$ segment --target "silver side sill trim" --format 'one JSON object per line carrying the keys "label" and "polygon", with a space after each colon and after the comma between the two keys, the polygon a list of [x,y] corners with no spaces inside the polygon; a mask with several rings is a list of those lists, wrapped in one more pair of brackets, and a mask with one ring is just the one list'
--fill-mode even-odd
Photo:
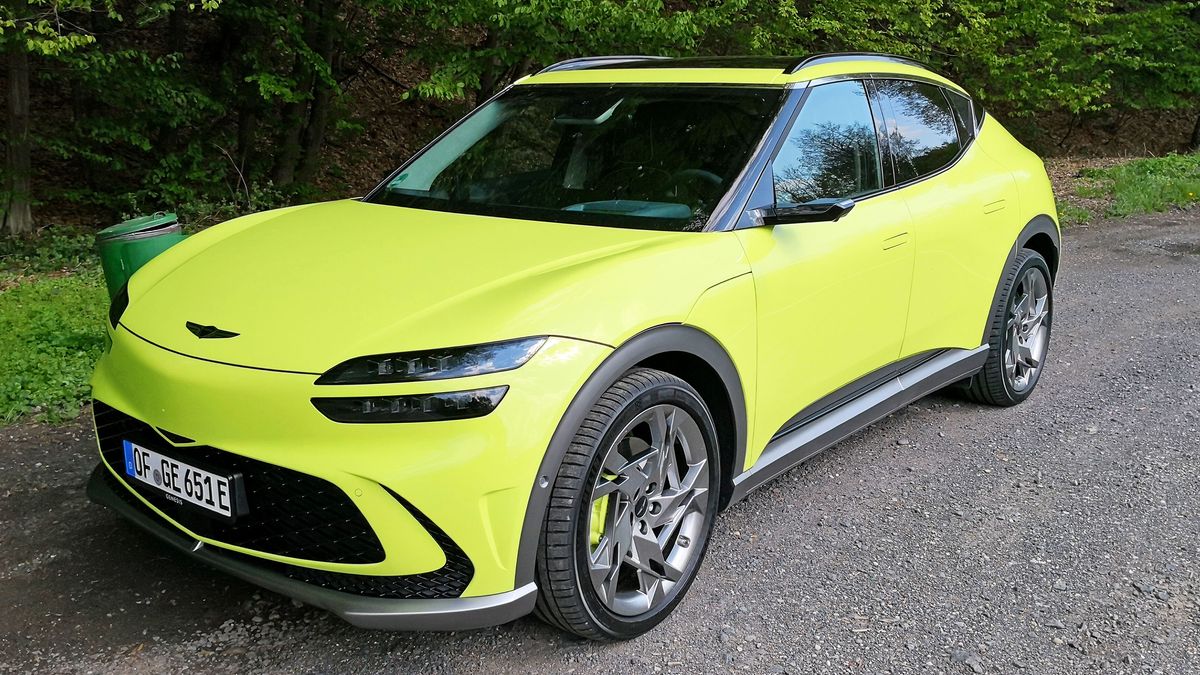
{"label": "silver side sill trim", "polygon": [[734,478],[730,505],[745,498],[749,493],[776,477],[865,427],[912,402],[977,372],[986,361],[988,349],[986,344],[972,350],[959,349],[947,350],[917,367],[872,389],[769,443],[753,467]]}

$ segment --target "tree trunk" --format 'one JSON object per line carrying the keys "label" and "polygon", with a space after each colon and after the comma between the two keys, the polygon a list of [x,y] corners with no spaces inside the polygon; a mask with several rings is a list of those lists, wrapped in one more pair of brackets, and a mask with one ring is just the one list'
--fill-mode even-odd
{"label": "tree trunk", "polygon": [[256,84],[245,81],[252,72],[256,56],[260,53],[262,38],[256,24],[252,22],[242,22],[232,17],[227,17],[220,22],[219,50],[223,75],[234,83],[233,98],[237,129],[233,160],[236,168],[247,180],[255,162],[255,141],[262,109],[262,100]]}
{"label": "tree trunk", "polygon": [[1200,115],[1198,115],[1195,123],[1189,144],[1189,150],[1195,152],[1200,152]]}
{"label": "tree trunk", "polygon": [[[308,122],[304,129],[301,161],[296,176],[297,183],[309,183],[316,176],[321,156],[321,151],[326,133],[334,92],[331,83],[323,79],[317,79],[315,87]],[[322,5],[320,21],[317,30],[316,43],[312,45],[329,67],[331,75],[335,72],[335,33],[338,7],[336,2],[327,2]]]}
{"label": "tree trunk", "polygon": [[[475,97],[475,105],[480,105],[494,94],[499,77],[500,63],[498,57],[492,55],[488,59],[480,75],[480,84]],[[483,47],[491,52],[498,46],[499,38],[497,28],[488,28]]]}
{"label": "tree trunk", "polygon": [[[307,105],[307,99],[302,99],[285,104],[281,116],[281,133],[279,138],[275,164],[272,173],[272,182],[278,186],[291,185],[294,181],[296,166],[301,153],[300,138],[303,126],[303,114]],[[298,80],[297,93],[307,95],[311,90],[311,76],[302,75]],[[297,58],[296,71],[306,68]]]}
{"label": "tree trunk", "polygon": [[[272,180],[276,186],[288,186],[294,182],[297,165],[302,153],[301,138],[305,120],[305,116],[312,93],[314,78],[312,66],[301,56],[297,56],[294,61],[293,71],[296,81],[295,100],[284,104],[281,116],[281,129],[275,163],[272,173]],[[320,4],[320,0],[305,0],[302,21],[303,28],[301,34],[306,44],[312,45],[316,22]]]}
{"label": "tree trunk", "polygon": [[28,53],[18,40],[10,40],[8,46],[7,78],[9,83],[8,100],[7,151],[6,156],[2,231],[14,236],[26,235],[33,231],[33,221],[31,211],[31,165],[29,59]]}
{"label": "tree trunk", "polygon": [[244,172],[249,172],[254,160],[254,143],[258,125],[258,118],[257,111],[248,101],[252,93],[242,93],[239,97],[239,102],[237,112],[237,138],[236,157],[238,168]]}

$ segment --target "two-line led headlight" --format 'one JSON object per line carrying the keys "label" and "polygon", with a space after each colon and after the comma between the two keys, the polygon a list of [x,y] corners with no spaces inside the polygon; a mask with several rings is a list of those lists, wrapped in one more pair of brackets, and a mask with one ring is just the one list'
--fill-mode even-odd
{"label": "two-line led headlight", "polygon": [[500,402],[509,388],[505,385],[473,390],[428,394],[387,396],[333,398],[313,398],[312,403],[320,412],[333,421],[348,423],[395,423],[466,419],[488,415]]}
{"label": "two-line led headlight", "polygon": [[[319,385],[357,385],[438,380],[501,372],[518,368],[534,356],[546,341],[546,337],[533,337],[472,346],[368,356],[352,359],[332,368],[315,382]],[[348,423],[393,423],[467,419],[486,415],[497,407],[508,390],[506,384],[473,390],[384,396],[315,397],[311,403],[330,420]]]}
{"label": "two-line led headlight", "polygon": [[546,337],[532,337],[500,342],[462,347],[377,355],[355,358],[333,367],[315,382],[319,385],[393,383],[457,378],[516,369],[533,357],[546,341]]}

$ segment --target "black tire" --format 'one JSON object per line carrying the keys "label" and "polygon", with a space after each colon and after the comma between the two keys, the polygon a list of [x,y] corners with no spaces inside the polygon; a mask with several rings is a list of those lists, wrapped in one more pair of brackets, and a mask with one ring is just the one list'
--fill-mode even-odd
{"label": "black tire", "polygon": [[1047,313],[1043,323],[1046,328],[1046,342],[1041,361],[1044,365],[1046,350],[1048,350],[1053,317],[1053,295],[1052,278],[1047,262],[1038,252],[1028,249],[1021,249],[1007,269],[1002,279],[997,301],[989,317],[988,334],[988,357],[982,369],[968,380],[962,390],[967,399],[983,404],[1006,407],[1021,403],[1033,392],[1044,368],[1040,367],[1035,371],[1028,386],[1020,390],[1016,389],[1005,371],[1005,356],[1011,340],[1006,326],[1013,306],[1019,281],[1032,269],[1036,269],[1044,278],[1047,295]]}
{"label": "black tire", "polygon": [[[716,429],[711,415],[697,390],[676,376],[654,369],[638,368],[629,371],[600,397],[576,433],[554,481],[537,553],[536,573],[539,590],[535,614],[549,624],[590,640],[611,641],[630,639],[648,631],[666,618],[686,593],[696,575],[710,539],[718,503],[721,481]],[[656,606],[637,616],[621,616],[606,607],[590,581],[587,562],[590,498],[606,453],[629,422],[650,407],[668,403],[683,409],[698,424],[707,448],[709,471],[706,514],[701,536],[691,544],[700,547],[684,570],[684,575]]]}

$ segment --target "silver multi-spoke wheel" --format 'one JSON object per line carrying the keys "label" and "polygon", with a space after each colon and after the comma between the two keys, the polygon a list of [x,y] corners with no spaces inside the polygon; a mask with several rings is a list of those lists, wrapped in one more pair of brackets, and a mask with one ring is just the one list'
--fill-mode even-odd
{"label": "silver multi-spoke wheel", "polygon": [[542,619],[580,636],[600,640],[625,640],[644,633],[666,618],[676,607],[696,577],[709,542],[719,504],[722,468],[716,424],[707,402],[690,383],[673,374],[653,368],[634,367],[606,388],[578,424],[551,488],[539,544],[536,573],[539,592],[535,612]]}
{"label": "silver multi-spoke wheel", "polygon": [[605,606],[618,615],[633,616],[647,612],[667,597],[701,547],[697,545],[705,529],[709,484],[708,448],[697,422],[682,407],[666,404],[650,407],[630,421],[605,451],[602,468],[591,490],[588,562],[592,586]]}
{"label": "silver multi-spoke wheel", "polygon": [[961,392],[977,402],[1000,406],[1013,406],[1023,401],[1035,390],[1045,364],[1052,329],[1054,301],[1051,269],[1042,254],[1030,249],[1020,249],[1007,266],[997,289],[996,300],[991,312],[985,337],[987,357],[981,369],[962,385]]}
{"label": "silver multi-spoke wheel", "polygon": [[1023,392],[1033,385],[1042,366],[1049,333],[1047,321],[1049,310],[1049,293],[1047,279],[1038,267],[1029,267],[1022,275],[1014,291],[1007,318],[1007,347],[1004,353],[1005,376],[1014,392]]}

